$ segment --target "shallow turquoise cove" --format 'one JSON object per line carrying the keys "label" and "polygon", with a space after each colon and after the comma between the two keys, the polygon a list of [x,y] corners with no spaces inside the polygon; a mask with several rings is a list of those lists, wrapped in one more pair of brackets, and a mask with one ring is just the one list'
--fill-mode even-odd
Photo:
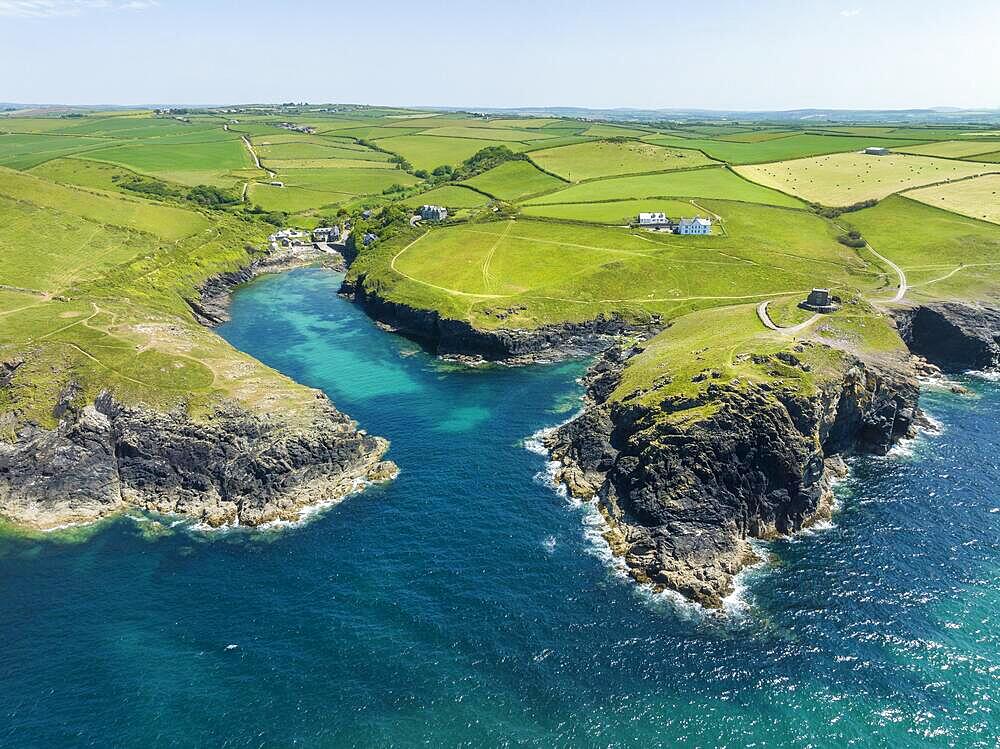
{"label": "shallow turquoise cove", "polygon": [[973,379],[974,399],[929,390],[922,402],[944,428],[892,457],[854,460],[854,475],[839,488],[842,506],[833,526],[771,545],[776,561],[744,577],[743,607],[723,618],[638,590],[610,565],[588,509],[568,502],[544,482],[545,458],[524,448],[523,439],[570,416],[585,363],[471,370],[438,362],[411,342],[380,330],[357,309],[335,295],[340,278],[325,271],[307,270],[262,279],[236,295],[232,322],[220,331],[231,343],[300,381],[320,388],[365,428],[393,441],[389,456],[402,468],[398,480],[352,497],[301,526],[279,531],[206,534],[126,518],[104,525],[84,542],[59,532],[43,539],[0,535],[0,745],[7,746],[487,746],[930,746],[995,747],[1000,730],[1000,625],[1000,449],[1000,387]]}

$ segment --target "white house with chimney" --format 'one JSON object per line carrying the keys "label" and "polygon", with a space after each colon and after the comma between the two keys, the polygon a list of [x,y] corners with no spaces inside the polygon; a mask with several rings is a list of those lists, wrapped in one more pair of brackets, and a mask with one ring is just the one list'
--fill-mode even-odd
{"label": "white house with chimney", "polygon": [[668,226],[671,222],[663,212],[643,212],[638,214],[638,224],[641,226],[648,226],[652,227],[663,226]]}
{"label": "white house with chimney", "polygon": [[681,235],[707,235],[711,233],[711,220],[699,217],[694,218],[681,218],[677,223],[674,230],[675,233]]}

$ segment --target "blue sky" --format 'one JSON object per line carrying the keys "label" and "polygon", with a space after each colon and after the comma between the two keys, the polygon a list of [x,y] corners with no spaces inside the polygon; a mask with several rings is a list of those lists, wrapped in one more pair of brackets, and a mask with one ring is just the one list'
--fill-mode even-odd
{"label": "blue sky", "polygon": [[802,0],[682,2],[677,1],[503,0],[496,1],[372,0],[285,2],[216,0],[0,0],[0,101],[43,103],[228,103],[294,101],[456,106],[556,106],[742,109],[782,109],[806,107],[885,108],[941,106],[1000,107],[1000,0],[957,0],[948,4],[926,0]]}

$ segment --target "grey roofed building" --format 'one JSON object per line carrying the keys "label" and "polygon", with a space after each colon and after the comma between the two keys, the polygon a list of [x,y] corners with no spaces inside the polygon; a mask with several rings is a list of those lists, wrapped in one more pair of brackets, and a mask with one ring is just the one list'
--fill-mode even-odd
{"label": "grey roofed building", "polygon": [[442,221],[448,218],[448,212],[445,207],[432,205],[423,205],[419,210],[420,217],[425,220],[438,221]]}
{"label": "grey roofed building", "polygon": [[868,155],[876,155],[880,156],[889,155],[890,152],[889,149],[884,147],[871,146],[864,149],[864,153]]}
{"label": "grey roofed building", "polygon": [[675,232],[681,235],[703,235],[710,234],[711,230],[711,220],[699,217],[694,218],[681,218],[677,224]]}
{"label": "grey roofed building", "polygon": [[800,307],[817,312],[826,313],[835,311],[838,307],[828,288],[813,288],[806,299],[799,304]]}

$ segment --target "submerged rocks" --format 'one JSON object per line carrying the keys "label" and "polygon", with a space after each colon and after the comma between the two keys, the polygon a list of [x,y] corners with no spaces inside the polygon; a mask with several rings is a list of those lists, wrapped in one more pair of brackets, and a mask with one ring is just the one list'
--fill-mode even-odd
{"label": "submerged rocks", "polygon": [[181,412],[165,413],[140,406],[126,406],[104,392],[89,406],[64,411],[56,428],[48,431],[31,425],[21,430],[13,444],[0,443],[0,513],[16,522],[40,528],[95,520],[131,507],[190,516],[214,527],[233,524],[259,525],[273,520],[294,520],[306,505],[337,500],[369,480],[379,481],[394,477],[395,465],[381,459],[388,446],[384,439],[368,436],[324,399],[318,399],[308,413],[285,417],[252,413],[234,404],[222,405],[204,421],[196,421]]}
{"label": "submerged rocks", "polygon": [[[909,371],[875,367],[853,359],[838,382],[809,397],[777,387],[749,383],[709,384],[698,398],[666,399],[659,408],[595,400],[580,417],[560,428],[548,441],[553,459],[562,463],[556,474],[575,495],[595,499],[609,526],[605,537],[636,580],[678,592],[708,607],[719,607],[732,588],[732,577],[756,558],[747,539],[764,539],[794,532],[831,514],[830,482],[844,469],[838,455],[852,450],[885,453],[899,437],[910,434],[918,415],[918,386]],[[703,412],[696,419],[672,418],[697,407]]]}

